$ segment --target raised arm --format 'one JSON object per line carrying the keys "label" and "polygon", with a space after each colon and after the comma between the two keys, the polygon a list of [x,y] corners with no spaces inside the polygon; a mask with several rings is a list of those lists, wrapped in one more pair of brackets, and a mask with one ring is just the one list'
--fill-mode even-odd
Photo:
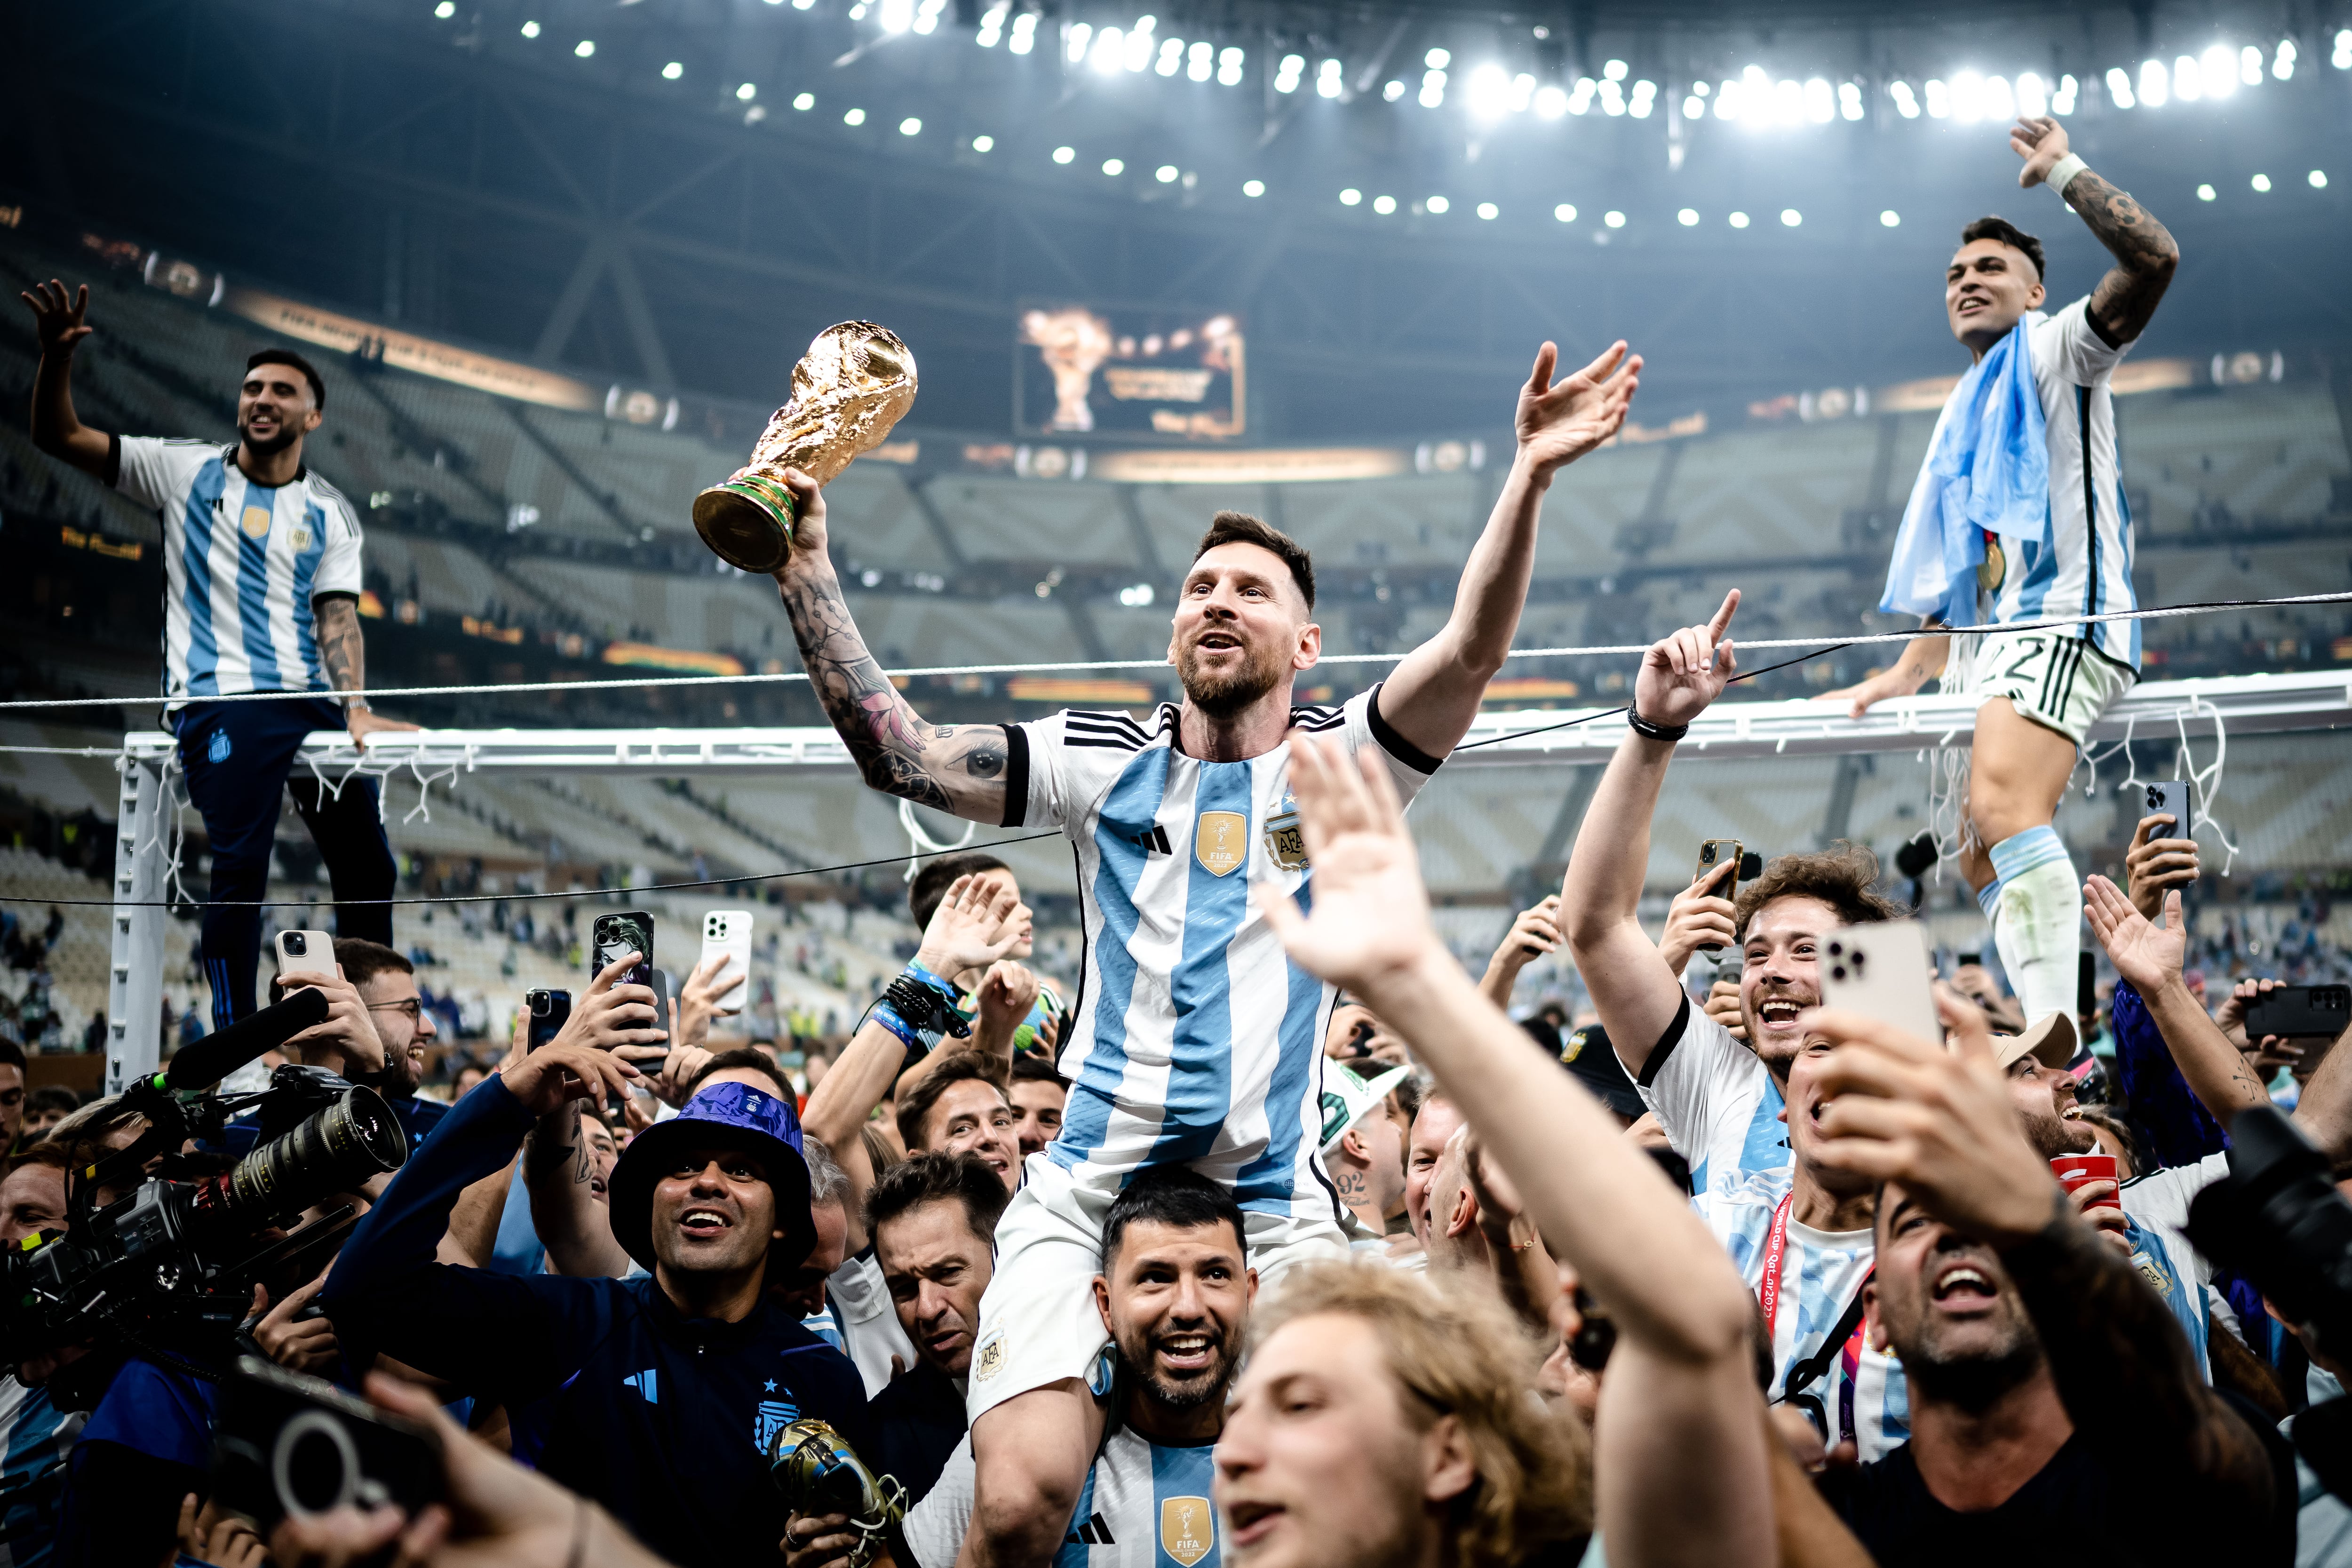
{"label": "raised arm", "polygon": [[828,552],[825,501],[816,482],[797,469],[786,469],[785,479],[799,506],[790,556],[774,575],[815,694],[870,788],[986,825],[1002,825],[1007,817],[1007,741],[1003,725],[926,725],[890,681],[856,628]]}
{"label": "raised arm", "polygon": [[[1636,914],[1650,856],[1650,825],[1674,752],[1675,742],[1653,739],[1629,729],[1597,786],[1583,820],[1597,831],[1578,834],[1564,879],[1559,921],[1575,965],[1628,1072],[1639,1079],[1649,1054],[1676,1016],[1683,997],[1675,973],[1640,924]],[[1645,724],[1671,729],[1689,723],[1719,695],[1736,669],[1735,651],[1727,633],[1740,597],[1735,588],[1708,624],[1686,628],[1654,645],[1644,655],[1635,681],[1633,710]]]}
{"label": "raised arm", "polygon": [[1508,654],[1529,585],[1542,499],[1558,469],[1596,447],[1619,429],[1637,384],[1643,361],[1620,341],[1581,370],[1553,385],[1559,350],[1548,341],[1538,352],[1530,378],[1519,392],[1516,421],[1517,445],[1512,468],[1459,581],[1454,609],[1444,627],[1395,667],[1381,695],[1381,715],[1400,735],[1429,756],[1444,757],[1467,731],[1488,685]]}
{"label": "raised arm", "polygon": [[1615,1121],[1483,995],[1434,935],[1412,842],[1390,781],[1368,752],[1353,763],[1303,734],[1294,738],[1290,775],[1317,873],[1313,910],[1303,915],[1286,896],[1260,889],[1260,906],[1296,963],[1363,998],[1411,1047],[1468,1119],[1484,1152],[1509,1176],[1528,1214],[1620,1328],[1595,1427],[1599,1514],[1612,1563],[1766,1563],[1774,1559],[1766,1435],[1748,1342],[1754,1305],[1723,1250],[1651,1160],[1619,1135]]}
{"label": "raised arm", "polygon": [[[2178,246],[2167,229],[2129,195],[2076,161],[2071,176],[2062,175],[2062,196],[2116,260],[2092,292],[2088,310],[2093,324],[2110,343],[2119,345],[2136,340],[2146,328],[2169,284],[2180,258]],[[2025,161],[2018,177],[2021,188],[2042,184],[2070,153],[2067,132],[2055,118],[2021,119],[2011,133],[2011,145]]]}
{"label": "raised arm", "polygon": [[31,413],[31,435],[38,449],[103,479],[112,444],[108,434],[80,424],[74,408],[69,387],[71,361],[77,345],[95,330],[84,323],[89,297],[87,285],[79,286],[70,297],[62,282],[53,279],[19,294],[33,312],[41,353],[35,379]]}

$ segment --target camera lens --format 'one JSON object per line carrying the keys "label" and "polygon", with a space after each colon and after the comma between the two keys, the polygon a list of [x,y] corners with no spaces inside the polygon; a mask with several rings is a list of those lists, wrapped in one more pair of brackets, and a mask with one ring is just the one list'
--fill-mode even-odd
{"label": "camera lens", "polygon": [[287,1515],[304,1517],[322,1513],[353,1500],[354,1481],[360,1471],[360,1458],[355,1445],[341,1421],[326,1412],[311,1408],[293,1415],[279,1430],[272,1448],[271,1477],[278,1501]]}
{"label": "camera lens", "polygon": [[307,952],[306,938],[301,932],[289,932],[287,940],[287,949],[289,954],[302,954]]}
{"label": "camera lens", "polygon": [[282,1136],[253,1149],[226,1175],[207,1182],[195,1201],[199,1214],[254,1223],[298,1212],[328,1194],[351,1189],[376,1173],[399,1169],[408,1152],[405,1135],[387,1105],[373,1089],[356,1086]]}

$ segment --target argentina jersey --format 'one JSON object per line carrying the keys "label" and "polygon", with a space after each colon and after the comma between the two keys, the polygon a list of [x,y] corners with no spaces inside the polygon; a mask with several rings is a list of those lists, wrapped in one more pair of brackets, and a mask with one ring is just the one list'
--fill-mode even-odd
{"label": "argentina jersey", "polygon": [[316,641],[311,605],[318,595],[361,593],[362,536],[355,516],[340,491],[306,468],[289,484],[273,489],[249,483],[234,460],[236,447],[193,440],[116,437],[109,479],[120,492],[158,512],[165,571],[165,695],[176,700],[261,691],[331,689]]}
{"label": "argentina jersey", "polygon": [[[1046,1152],[1080,1184],[1115,1192],[1137,1168],[1182,1163],[1232,1187],[1244,1210],[1288,1216],[1295,1194],[1313,1192],[1318,1207],[1336,1205],[1319,1172],[1320,1044],[1335,991],[1292,965],[1251,902],[1256,884],[1307,898],[1312,879],[1287,784],[1288,742],[1244,762],[1207,762],[1186,755],[1179,742],[1179,709],[1167,703],[1144,721],[1118,712],[1070,711],[1008,728],[1008,826],[1060,826],[1075,845],[1086,951],[1058,1068],[1071,1083],[1062,1132]],[[1405,742],[1379,715],[1378,687],[1340,705],[1293,709],[1296,728],[1380,754],[1402,798],[1409,803],[1440,763]]]}
{"label": "argentina jersey", "polygon": [[1760,1173],[1780,1170],[1790,1163],[1786,1129],[1780,1118],[1785,1102],[1780,1087],[1752,1052],[1685,996],[1676,1018],[1646,1059],[1635,1085],[1644,1104],[1657,1116],[1672,1147],[1689,1165],[1695,1192],[1736,1185]]}
{"label": "argentina jersey", "polygon": [[[1979,615],[1985,624],[2015,624],[2135,609],[2133,530],[2120,479],[2117,435],[2109,379],[2126,345],[2107,345],[2089,321],[2087,296],[2053,313],[2029,312],[2021,323],[2045,416],[2049,484],[2049,542],[1990,540],[1979,575]],[[2067,626],[2057,630],[2086,640],[2108,659],[2137,670],[2141,662],[2140,621]]]}
{"label": "argentina jersey", "polygon": [[2162,1299],[2186,1332],[2200,1373],[2210,1382],[2209,1317],[2220,1320],[2231,1334],[2246,1337],[2224,1292],[2211,1288],[2212,1270],[2210,1262],[2194,1248],[2186,1233],[2189,1207],[2198,1192],[2230,1174],[2227,1152],[2216,1152],[2192,1163],[2162,1169],[2122,1184],[2119,1195],[2126,1215],[2131,1263]]}
{"label": "argentina jersey", "polygon": [[[1872,1231],[1825,1232],[1788,1221],[1777,1280],[1778,1309],[1771,1314],[1772,1372],[1768,1399],[1779,1401],[1791,1368],[1815,1355],[1863,1288],[1875,1258]],[[1864,1463],[1882,1458],[1909,1439],[1907,1383],[1896,1356],[1872,1349],[1865,1332],[1848,1335],[1819,1379],[1801,1392],[1819,1401],[1833,1444],[1850,1432]],[[1760,1295],[1770,1258],[1769,1236],[1791,1185],[1792,1169],[1785,1167],[1699,1194],[1691,1204],[1725,1247],[1749,1290]]]}
{"label": "argentina jersey", "polygon": [[5,1459],[0,1461],[0,1568],[39,1568],[49,1561],[62,1514],[63,1468],[89,1413],[63,1413],[55,1406],[46,1387],[27,1388],[10,1374],[0,1378],[0,1431],[5,1434]]}
{"label": "argentina jersey", "polygon": [[[1212,1501],[1213,1445],[1162,1447],[1122,1426],[1109,1433],[1083,1484],[1076,1509],[1052,1568],[1218,1568],[1221,1554],[1217,1519]],[[974,1462],[968,1435],[933,1487],[906,1517],[904,1535],[919,1568],[953,1568],[972,1509]]]}

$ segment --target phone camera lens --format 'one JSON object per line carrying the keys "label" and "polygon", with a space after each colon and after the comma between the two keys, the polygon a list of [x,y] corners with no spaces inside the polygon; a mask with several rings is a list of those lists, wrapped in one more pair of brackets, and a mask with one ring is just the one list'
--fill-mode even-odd
{"label": "phone camera lens", "polygon": [[289,932],[287,936],[287,950],[291,954],[302,954],[306,952],[306,938],[300,932]]}
{"label": "phone camera lens", "polygon": [[1842,964],[1833,964],[1832,970],[1832,978],[1842,982],[1847,977],[1846,968]]}
{"label": "phone camera lens", "polygon": [[1829,943],[1829,951],[1833,955],[1841,955],[1844,951],[1841,942],[1833,941]]}

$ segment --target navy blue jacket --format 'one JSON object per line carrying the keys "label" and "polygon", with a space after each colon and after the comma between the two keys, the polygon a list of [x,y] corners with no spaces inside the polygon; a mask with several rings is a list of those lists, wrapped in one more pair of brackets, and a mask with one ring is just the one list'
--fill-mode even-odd
{"label": "navy blue jacket", "polygon": [[511,1275],[437,1264],[433,1255],[462,1188],[500,1170],[533,1120],[501,1081],[492,1079],[451,1109],[350,1237],[320,1299],[341,1337],[454,1382],[461,1392],[509,1405],[519,1458],[607,1508],[655,1552],[687,1567],[740,1568],[777,1563],[786,1510],[767,1478],[766,1440],[801,1414],[829,1420],[860,1453],[875,1452],[861,1378],[849,1360],[800,1326],[794,1313],[766,1301],[740,1323],[683,1318],[650,1276],[625,1280]]}

